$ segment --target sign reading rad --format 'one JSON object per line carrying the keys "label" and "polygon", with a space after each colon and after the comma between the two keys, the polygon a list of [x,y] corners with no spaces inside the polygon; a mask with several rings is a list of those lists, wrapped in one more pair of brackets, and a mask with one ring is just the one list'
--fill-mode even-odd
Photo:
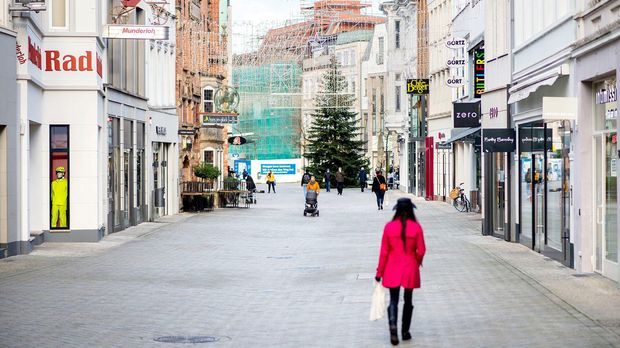
{"label": "sign reading rad", "polygon": [[28,60],[36,67],[40,70],[51,72],[96,72],[101,78],[103,74],[103,64],[102,59],[98,53],[88,50],[83,51],[83,54],[78,55],[68,54],[64,54],[59,50],[43,50],[28,37]]}

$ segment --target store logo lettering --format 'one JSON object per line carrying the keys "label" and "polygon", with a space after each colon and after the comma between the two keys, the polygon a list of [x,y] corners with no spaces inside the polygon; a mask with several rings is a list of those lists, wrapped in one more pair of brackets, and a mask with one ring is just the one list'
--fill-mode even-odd
{"label": "store logo lettering", "polygon": [[499,111],[498,107],[491,107],[489,111],[489,114],[491,119],[499,117]]}
{"label": "store logo lettering", "polygon": [[32,41],[30,37],[28,37],[28,59],[37,67],[41,70],[42,68],[42,56],[40,47],[35,45]]}
{"label": "store logo lettering", "polygon": [[[46,71],[95,71],[93,67],[99,62],[93,62],[93,55],[92,51],[86,51],[84,55],[77,57],[73,55],[64,55],[62,58],[62,63],[61,65],[60,51],[56,50],[46,51]],[[98,56],[96,60],[100,60]]]}

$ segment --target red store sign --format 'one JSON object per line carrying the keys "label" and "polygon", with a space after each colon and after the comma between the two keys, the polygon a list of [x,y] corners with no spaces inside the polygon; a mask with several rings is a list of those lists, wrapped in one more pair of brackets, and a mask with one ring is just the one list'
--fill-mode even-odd
{"label": "red store sign", "polygon": [[[59,50],[43,50],[38,46],[28,36],[28,60],[40,70],[52,72],[77,72],[96,71],[99,77],[103,77],[103,64],[102,59],[97,52],[87,50],[81,55],[64,54]],[[21,46],[17,44],[17,54],[18,60],[22,65],[22,61],[23,53],[21,51]]]}

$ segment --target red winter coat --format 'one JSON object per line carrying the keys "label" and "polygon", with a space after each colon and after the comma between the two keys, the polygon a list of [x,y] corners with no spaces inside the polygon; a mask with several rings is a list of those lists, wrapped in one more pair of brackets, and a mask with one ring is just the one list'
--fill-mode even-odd
{"label": "red winter coat", "polygon": [[409,289],[420,288],[421,284],[419,267],[422,263],[426,251],[424,239],[423,231],[419,223],[411,221],[407,221],[406,240],[406,251],[403,247],[403,242],[401,236],[401,222],[398,220],[390,222],[385,226],[382,239],[381,249],[376,276],[382,278],[383,286],[387,288],[403,287]]}

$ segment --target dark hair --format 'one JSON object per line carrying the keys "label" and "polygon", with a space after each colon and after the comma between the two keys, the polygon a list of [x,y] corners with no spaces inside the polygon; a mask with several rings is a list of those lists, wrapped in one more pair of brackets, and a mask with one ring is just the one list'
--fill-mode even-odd
{"label": "dark hair", "polygon": [[414,206],[410,200],[407,203],[403,202],[404,203],[399,202],[396,207],[396,212],[393,218],[393,221],[399,220],[401,223],[401,238],[403,242],[403,246],[406,251],[406,235],[407,221],[418,222],[414,212]]}

